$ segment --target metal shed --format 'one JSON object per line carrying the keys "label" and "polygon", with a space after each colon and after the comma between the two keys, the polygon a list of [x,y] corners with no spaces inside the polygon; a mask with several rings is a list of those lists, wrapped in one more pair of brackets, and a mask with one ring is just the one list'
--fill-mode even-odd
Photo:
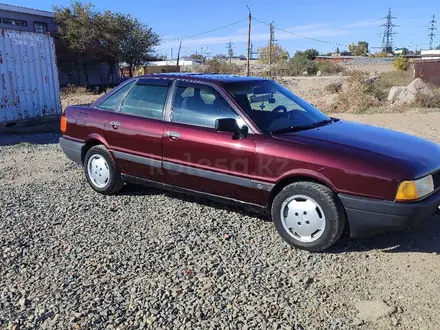
{"label": "metal shed", "polygon": [[0,123],[9,123],[34,119],[34,120],[52,117],[58,117],[61,111],[61,106],[59,92],[58,70],[56,64],[56,58],[53,38],[48,35],[36,33],[2,29],[0,36]]}
{"label": "metal shed", "polygon": [[424,82],[429,83],[440,86],[440,59],[433,59],[431,60],[420,60],[416,61],[414,65],[415,73],[415,78],[421,78]]}

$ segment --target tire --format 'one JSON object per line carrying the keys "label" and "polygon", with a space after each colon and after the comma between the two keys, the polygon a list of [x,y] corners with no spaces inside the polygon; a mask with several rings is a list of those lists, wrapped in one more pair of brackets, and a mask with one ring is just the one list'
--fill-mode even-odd
{"label": "tire", "polygon": [[118,192],[123,188],[124,184],[119,171],[109,151],[102,145],[98,145],[89,149],[86,154],[84,160],[84,169],[87,180],[91,187],[97,192],[106,195],[114,194]]}
{"label": "tire", "polygon": [[345,212],[341,203],[334,192],[326,186],[312,182],[295,182],[284,187],[276,196],[273,201],[271,208],[271,217],[278,232],[285,241],[292,246],[310,251],[322,251],[333,245],[341,236],[343,232],[346,219]]}

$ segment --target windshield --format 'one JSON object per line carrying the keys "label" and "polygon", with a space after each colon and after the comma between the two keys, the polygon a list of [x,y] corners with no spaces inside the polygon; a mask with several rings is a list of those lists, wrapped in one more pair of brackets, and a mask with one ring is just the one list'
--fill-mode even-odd
{"label": "windshield", "polygon": [[330,118],[323,114],[313,106],[302,99],[281,85],[274,81],[266,80],[256,80],[253,81],[225,84],[224,88],[231,94],[236,101],[258,127],[262,131],[266,133],[275,133],[279,131],[296,130],[311,128],[317,125],[331,122]]}

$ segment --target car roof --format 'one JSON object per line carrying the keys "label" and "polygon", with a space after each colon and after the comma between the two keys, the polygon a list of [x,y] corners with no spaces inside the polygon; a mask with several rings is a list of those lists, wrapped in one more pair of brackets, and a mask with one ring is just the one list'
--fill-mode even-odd
{"label": "car roof", "polygon": [[149,74],[138,77],[139,78],[153,78],[176,79],[181,79],[197,81],[208,82],[219,84],[231,83],[236,82],[243,82],[261,80],[268,80],[260,77],[246,76],[233,75],[210,73],[160,73],[158,74]]}

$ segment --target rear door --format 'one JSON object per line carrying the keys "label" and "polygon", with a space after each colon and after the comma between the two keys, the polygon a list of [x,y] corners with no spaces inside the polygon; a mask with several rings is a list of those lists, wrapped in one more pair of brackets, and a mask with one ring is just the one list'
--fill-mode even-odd
{"label": "rear door", "polygon": [[164,129],[163,112],[167,98],[169,89],[169,81],[161,79],[141,79],[134,84],[120,104],[117,110],[108,116],[105,128],[105,137],[116,160],[118,166],[124,174],[161,182],[164,178],[162,168],[162,137]]}
{"label": "rear door", "polygon": [[227,132],[216,132],[215,127],[215,119],[226,118],[235,118],[240,125],[245,123],[224,97],[212,86],[179,81],[176,87],[176,94],[170,120],[166,125],[164,135],[164,154],[163,165],[166,183],[185,188],[245,201],[252,203],[256,201],[255,190],[255,183],[251,178],[255,174],[256,152],[254,135],[250,134],[246,139],[233,140],[233,133]]}

